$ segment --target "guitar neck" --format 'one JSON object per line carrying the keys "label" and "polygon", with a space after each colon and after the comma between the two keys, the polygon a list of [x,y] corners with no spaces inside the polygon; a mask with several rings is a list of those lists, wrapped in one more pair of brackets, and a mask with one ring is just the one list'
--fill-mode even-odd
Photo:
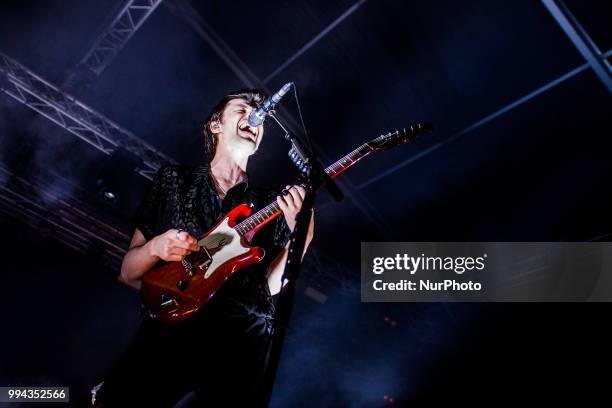
{"label": "guitar neck", "polygon": [[[274,201],[236,225],[234,228],[241,236],[257,230],[282,213],[277,202]],[[375,151],[367,142],[326,168],[324,172],[333,179],[341,174],[360,160]]]}
{"label": "guitar neck", "polygon": [[328,174],[332,179],[336,177],[341,174],[360,160],[368,155],[375,150],[367,143],[365,143],[325,169],[326,174]]}

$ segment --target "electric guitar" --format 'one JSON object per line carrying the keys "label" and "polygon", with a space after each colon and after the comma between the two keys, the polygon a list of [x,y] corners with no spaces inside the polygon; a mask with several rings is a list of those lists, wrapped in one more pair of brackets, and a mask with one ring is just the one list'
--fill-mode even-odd
{"label": "electric guitar", "polygon": [[[143,304],[153,318],[168,323],[181,321],[197,312],[215,293],[234,272],[261,261],[265,255],[262,248],[249,246],[252,238],[259,229],[282,213],[276,201],[251,215],[252,209],[246,204],[241,204],[228,213],[219,223],[208,232],[198,238],[199,250],[192,253],[179,262],[168,262],[152,269],[143,275],[141,290]],[[374,152],[386,150],[409,141],[422,134],[431,132],[431,125],[419,124],[378,137],[362,145],[328,167],[324,170],[331,178],[335,178],[363,158]]]}

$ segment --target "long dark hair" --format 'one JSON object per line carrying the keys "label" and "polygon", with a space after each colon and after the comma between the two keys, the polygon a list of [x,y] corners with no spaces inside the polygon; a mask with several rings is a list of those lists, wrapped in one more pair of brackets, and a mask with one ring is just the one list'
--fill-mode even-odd
{"label": "long dark hair", "polygon": [[217,138],[210,129],[212,123],[221,121],[222,114],[227,104],[234,99],[244,99],[246,103],[254,108],[258,107],[262,103],[265,98],[265,94],[261,91],[257,89],[241,89],[224,96],[213,109],[206,120],[203,131],[204,135],[204,148],[208,163],[212,160],[216,152],[217,142]]}

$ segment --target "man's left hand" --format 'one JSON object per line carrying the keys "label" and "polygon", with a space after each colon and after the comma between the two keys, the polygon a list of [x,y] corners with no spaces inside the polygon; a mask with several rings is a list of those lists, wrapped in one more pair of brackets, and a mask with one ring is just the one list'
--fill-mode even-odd
{"label": "man's left hand", "polygon": [[[292,186],[287,186],[288,192],[286,195],[277,197],[277,202],[284,214],[288,226],[292,233],[295,228],[297,215],[302,207],[306,192],[302,186],[296,185]],[[314,218],[312,214],[311,217],[308,234],[308,242],[312,239],[314,231]]]}

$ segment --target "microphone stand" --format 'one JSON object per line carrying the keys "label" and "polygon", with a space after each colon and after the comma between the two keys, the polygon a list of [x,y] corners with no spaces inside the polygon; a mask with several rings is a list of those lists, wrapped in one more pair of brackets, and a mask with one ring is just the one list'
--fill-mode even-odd
{"label": "microphone stand", "polygon": [[324,184],[338,202],[344,197],[336,184],[325,172],[323,166],[316,160],[312,151],[301,144],[299,140],[284,127],[272,110],[269,114],[285,133],[285,138],[292,143],[294,150],[300,155],[301,163],[299,168],[305,180],[303,184],[306,191],[306,195],[301,209],[296,218],[296,225],[291,236],[287,259],[281,282],[282,282],[281,290],[276,305],[271,338],[268,347],[263,374],[260,378],[260,394],[259,405],[263,407],[269,405],[282,350],[284,340],[291,316],[296,290],[296,283],[300,273],[300,268],[308,230],[317,190]]}

